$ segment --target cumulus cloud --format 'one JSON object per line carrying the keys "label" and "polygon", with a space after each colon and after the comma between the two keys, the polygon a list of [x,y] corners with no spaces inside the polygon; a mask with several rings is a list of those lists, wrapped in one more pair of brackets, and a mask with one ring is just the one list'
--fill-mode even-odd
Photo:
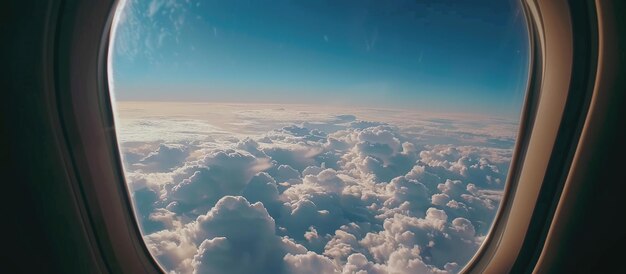
{"label": "cumulus cloud", "polygon": [[347,261],[343,268],[342,274],[384,274],[389,273],[386,266],[374,263],[368,260],[363,254],[359,253],[352,253],[347,259]]}
{"label": "cumulus cloud", "polygon": [[[146,243],[162,264],[171,270],[179,272],[208,273],[284,273],[291,265],[285,263],[283,259],[287,254],[296,255],[305,253],[306,249],[287,238],[280,237],[275,234],[275,222],[260,202],[251,204],[244,198],[240,196],[223,196],[211,210],[182,227],[174,230],[164,230],[146,236]],[[295,262],[287,260],[288,263]]]}
{"label": "cumulus cloud", "polygon": [[313,274],[324,273],[332,274],[330,273],[339,273],[337,266],[327,257],[326,257],[310,251],[305,254],[298,254],[296,255],[288,254],[284,257],[287,267],[288,273]]}
{"label": "cumulus cloud", "polygon": [[203,210],[212,207],[218,199],[226,195],[241,195],[249,182],[257,173],[266,169],[271,166],[268,162],[257,158],[248,153],[230,150],[211,153],[201,160],[192,164],[175,171],[176,175],[172,178],[184,178],[179,182],[175,182],[168,191],[167,196],[167,200],[177,202],[179,207],[188,210],[192,210],[196,209]]}
{"label": "cumulus cloud", "polygon": [[[167,270],[178,273],[456,273],[474,254],[487,233],[500,201],[512,150],[492,141],[511,138],[501,130],[489,136],[490,130],[480,131],[450,119],[369,121],[359,119],[362,114],[299,112],[284,109],[232,111],[250,121],[241,124],[247,133],[211,129],[203,133],[193,132],[193,137],[178,136],[165,142],[143,142],[145,135],[137,136],[138,140],[125,136],[127,180],[148,247]],[[276,112],[294,114],[292,120],[276,117]],[[440,143],[433,142],[439,133]],[[498,126],[484,126],[492,130]]]}
{"label": "cumulus cloud", "polygon": [[406,202],[410,204],[413,210],[423,210],[431,204],[429,191],[424,184],[416,180],[407,179],[403,176],[392,179],[386,186],[387,192],[393,195],[385,201],[385,206],[390,207],[397,207]]}
{"label": "cumulus cloud", "polygon": [[274,221],[269,215],[261,203],[250,204],[244,197],[225,196],[206,214],[198,217],[194,226],[190,227],[190,236],[195,243],[201,242],[199,250],[192,263],[195,272],[200,273],[278,273],[281,268],[282,258],[285,252],[281,238],[275,235],[275,226]]}
{"label": "cumulus cloud", "polygon": [[168,171],[183,164],[188,155],[187,146],[176,144],[160,144],[158,148],[155,151],[151,152],[146,156],[138,160],[136,164],[129,166],[134,169],[139,169],[139,172],[143,172],[146,173],[151,172]]}

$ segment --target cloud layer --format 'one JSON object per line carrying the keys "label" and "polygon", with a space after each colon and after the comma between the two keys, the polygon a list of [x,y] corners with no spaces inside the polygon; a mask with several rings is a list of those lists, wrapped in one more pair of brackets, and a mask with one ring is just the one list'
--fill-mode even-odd
{"label": "cloud layer", "polygon": [[[229,113],[232,124],[193,116],[184,117],[187,124],[204,124],[195,131],[188,129],[188,138],[174,126],[169,134],[149,137],[149,133],[138,134],[152,119],[149,114],[143,116],[119,114],[123,126],[120,132],[128,182],[147,245],[161,264],[169,271],[180,273],[456,273],[465,265],[478,248],[488,231],[499,204],[512,151],[515,123],[497,120],[444,119],[426,115],[400,117],[397,113],[375,110],[378,120],[368,120],[364,110],[318,111],[310,108],[278,110],[273,106],[233,106],[229,109],[222,108],[222,119]],[[276,112],[295,114],[286,116],[274,116]],[[162,118],[160,124],[176,123]]]}

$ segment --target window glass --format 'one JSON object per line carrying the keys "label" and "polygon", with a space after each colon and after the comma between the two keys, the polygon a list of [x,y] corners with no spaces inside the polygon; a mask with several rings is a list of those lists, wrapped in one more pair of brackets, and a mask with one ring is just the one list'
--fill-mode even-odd
{"label": "window glass", "polygon": [[457,273],[471,259],[489,231],[502,198],[517,132],[528,77],[529,43],[524,14],[517,0],[444,1],[282,0],[270,1],[232,0],[212,1],[123,0],[116,11],[109,55],[109,80],[114,100],[117,131],[128,186],[137,220],[149,250],[165,270],[178,273]]}

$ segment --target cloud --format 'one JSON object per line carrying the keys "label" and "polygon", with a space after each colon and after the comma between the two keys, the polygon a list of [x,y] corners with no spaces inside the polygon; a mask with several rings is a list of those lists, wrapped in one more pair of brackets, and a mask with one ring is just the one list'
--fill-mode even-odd
{"label": "cloud", "polygon": [[279,165],[275,174],[274,177],[278,180],[282,182],[287,182],[291,180],[297,180],[301,177],[299,172],[288,165]]}
{"label": "cloud", "polygon": [[287,267],[287,273],[311,274],[325,273],[324,274],[340,273],[336,265],[328,258],[315,253],[310,251],[305,254],[298,254],[296,255],[288,254],[284,257]]}
{"label": "cloud", "polygon": [[241,195],[249,182],[257,173],[270,167],[269,163],[262,159],[258,159],[248,153],[231,150],[214,152],[208,155],[201,160],[183,167],[176,171],[174,178],[185,178],[174,184],[169,190],[167,194],[167,201],[176,202],[187,211],[197,209],[201,211],[213,206],[217,200],[226,195]]}
{"label": "cloud", "polygon": [[194,258],[194,271],[201,273],[276,273],[280,272],[284,252],[281,239],[275,235],[275,226],[274,221],[269,215],[261,203],[250,204],[244,197],[225,196],[206,214],[198,217],[195,224],[189,231],[194,242],[201,242],[198,254]]}
{"label": "cloud", "polygon": [[160,144],[158,148],[155,151],[151,152],[146,156],[138,160],[137,163],[130,166],[134,169],[138,169],[142,172],[168,171],[183,164],[188,154],[186,150],[186,146],[167,144]]}
{"label": "cloud", "polygon": [[223,196],[212,209],[181,228],[174,230],[164,230],[146,236],[146,243],[155,256],[166,268],[177,272],[198,273],[284,273],[290,266],[293,261],[283,261],[286,255],[296,255],[306,253],[306,249],[287,238],[280,237],[275,234],[275,224],[273,220],[260,202],[250,204],[245,198],[238,196]]}
{"label": "cloud", "polygon": [[399,249],[392,252],[389,257],[388,268],[389,273],[407,274],[418,273],[423,273],[427,274],[432,273],[448,273],[448,272],[426,264],[424,263],[420,254],[420,249],[417,247],[410,248],[404,247],[400,247]]}
{"label": "cloud", "polygon": [[401,176],[393,179],[386,186],[387,192],[392,194],[392,196],[384,202],[385,206],[390,207],[397,207],[406,202],[410,204],[413,210],[425,210],[431,203],[429,191],[424,184],[416,180],[406,179],[406,177]]}
{"label": "cloud", "polygon": [[336,133],[331,136],[352,146],[352,147],[341,155],[340,166],[343,170],[352,171],[351,175],[357,178],[373,180],[379,182],[383,182],[388,181],[398,176],[406,174],[413,166],[418,157],[415,145],[405,142],[405,137],[400,134],[393,127],[380,125],[361,129],[350,128]]}
{"label": "cloud", "polygon": [[282,201],[279,200],[279,194],[278,187],[275,180],[268,174],[263,172],[257,174],[251,179],[246,187],[242,192],[242,196],[252,203],[257,202],[261,202],[264,206],[273,216],[277,216],[282,207]]}
{"label": "cloud", "polygon": [[352,253],[347,259],[347,261],[343,268],[343,272],[341,273],[348,274],[357,274],[355,273],[362,274],[384,274],[389,273],[386,266],[374,263],[368,260],[363,254],[359,253]]}
{"label": "cloud", "polygon": [[[119,54],[123,59],[117,58],[114,60],[121,60],[130,64],[135,65],[135,60],[139,59],[150,64],[160,64],[163,57],[163,51],[157,53],[156,49],[160,48],[167,43],[174,43],[179,44],[183,36],[181,35],[190,11],[195,4],[190,1],[162,0],[141,1],[133,0],[126,0],[123,7],[118,10],[116,16],[118,17],[115,23],[113,42],[114,54]],[[164,51],[168,54],[176,55],[176,52],[171,52]]]}
{"label": "cloud", "polygon": [[349,233],[342,230],[336,230],[335,234],[331,240],[327,243],[324,251],[324,255],[339,261],[344,261],[352,254],[356,252],[359,248],[358,239],[353,235]]}
{"label": "cloud", "polygon": [[480,186],[491,187],[503,185],[507,173],[500,170],[507,170],[510,159],[509,153],[494,148],[488,149],[482,147],[464,146],[456,147],[448,145],[438,145],[429,150],[424,150],[420,152],[420,161],[429,167],[440,168],[451,173],[447,177],[463,179]]}
{"label": "cloud", "polygon": [[369,233],[358,243],[367,250],[367,252],[376,263],[386,264],[390,269],[399,273],[434,273],[438,273],[453,264],[463,263],[469,260],[478,246],[473,233],[473,228],[468,220],[462,219],[455,219],[450,223],[445,211],[429,207],[424,218],[419,218],[398,214],[384,221],[384,230],[376,233]]}
{"label": "cloud", "polygon": [[150,2],[148,7],[147,14],[148,17],[153,17],[159,10],[163,5],[166,2],[164,1],[154,0]]}
{"label": "cloud", "polygon": [[415,245],[422,246],[428,246],[435,237],[443,233],[447,219],[447,216],[443,210],[438,210],[433,208],[429,208],[425,218],[418,218],[397,214],[390,218],[386,219],[383,226],[384,230],[377,233],[368,233],[360,242],[369,252],[375,261],[380,262],[384,262],[388,261],[392,252],[402,246],[407,246],[411,247]]}
{"label": "cloud", "polygon": [[164,229],[165,227],[163,223],[159,222],[159,220],[151,218],[152,214],[153,214],[158,210],[155,206],[159,199],[157,193],[147,188],[141,188],[143,189],[135,190],[132,194],[132,196],[135,207],[136,213],[138,219],[143,233],[148,234]]}
{"label": "cloud", "polygon": [[[136,134],[142,130],[136,128],[123,138],[128,182],[148,248],[168,271],[181,273],[456,273],[472,257],[487,233],[499,204],[513,148],[503,148],[502,142],[495,144],[488,139],[509,138],[500,130],[489,136],[489,131],[478,130],[452,119],[397,120],[390,118],[386,122],[361,120],[359,116],[343,112],[317,113],[310,110],[297,112],[284,108],[280,110],[238,110],[233,112],[248,120],[241,126],[255,135],[231,130],[224,124],[202,122],[196,117],[182,117],[210,130],[191,131],[187,137],[179,127],[174,127],[175,135],[167,141],[157,142],[159,138]],[[126,125],[144,130],[172,122],[133,117],[133,122]],[[276,112],[293,114],[298,120],[278,117]],[[432,143],[437,134],[441,136],[440,143]],[[493,130],[498,126],[484,126]]]}

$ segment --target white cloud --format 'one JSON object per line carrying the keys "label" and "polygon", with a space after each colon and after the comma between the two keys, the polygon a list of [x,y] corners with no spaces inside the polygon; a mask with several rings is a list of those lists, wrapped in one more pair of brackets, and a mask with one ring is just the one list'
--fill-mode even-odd
{"label": "white cloud", "polygon": [[175,171],[176,175],[172,178],[184,178],[180,182],[176,182],[169,190],[167,194],[167,200],[171,201],[175,201],[190,210],[198,208],[202,211],[213,206],[217,200],[226,195],[241,195],[249,182],[257,173],[270,167],[270,165],[265,159],[258,159],[247,153],[231,150],[214,152],[208,155],[201,160],[193,163],[192,165],[185,166]]}
{"label": "white cloud", "polygon": [[[477,130],[467,126],[465,121],[418,119],[389,115],[379,110],[372,110],[373,115],[355,109],[355,115],[345,115],[345,110],[320,113],[311,109],[297,110],[264,106],[259,109],[216,105],[214,115],[221,119],[214,121],[188,114],[179,116],[180,121],[191,121],[184,130],[172,121],[150,118],[135,114],[123,129],[128,129],[122,139],[129,184],[142,222],[148,247],[167,270],[182,273],[348,273],[455,273],[469,260],[484,238],[497,209],[512,151],[488,140],[509,137],[502,131]],[[443,143],[432,143],[438,133]]]}
{"label": "white cloud", "polygon": [[392,196],[384,202],[385,206],[390,207],[397,207],[405,202],[409,202],[414,210],[423,210],[431,203],[429,191],[424,184],[416,180],[407,179],[403,176],[392,179],[386,186],[386,189]]}
{"label": "white cloud", "polygon": [[279,210],[282,203],[279,199],[279,194],[278,187],[275,180],[268,174],[264,172],[260,172],[253,177],[242,192],[242,194],[248,201],[253,202],[261,202],[271,213],[275,213]]}
{"label": "white cloud", "polygon": [[199,216],[196,220],[174,230],[165,230],[145,236],[147,245],[160,262],[168,269],[178,272],[209,273],[283,273],[286,266],[283,258],[288,254],[301,254],[306,253],[306,249],[290,240],[276,235],[274,221],[265,209],[261,203],[250,204],[244,197],[226,196],[219,200],[213,208],[205,214]]}
{"label": "white cloud", "polygon": [[201,242],[198,254],[194,258],[194,268],[196,272],[203,273],[278,273],[282,266],[282,258],[284,254],[281,238],[275,235],[275,226],[274,221],[269,215],[261,203],[250,204],[242,197],[224,196],[206,215],[199,216],[195,224],[190,230],[190,236],[196,243]]}
{"label": "white cloud", "polygon": [[352,254],[359,250],[358,239],[353,235],[349,233],[342,230],[336,230],[335,234],[331,240],[327,243],[323,254],[336,260],[344,261]]}
{"label": "white cloud", "polygon": [[129,166],[134,169],[139,169],[139,172],[144,173],[168,171],[183,164],[188,154],[186,146],[177,144],[160,144],[158,148],[155,151],[151,152],[146,156],[138,160],[136,164]]}
{"label": "white cloud", "polygon": [[287,267],[287,273],[312,274],[325,274],[340,273],[337,266],[328,258],[315,253],[310,251],[305,254],[295,254],[297,255],[288,254],[284,257]]}
{"label": "white cloud", "polygon": [[166,1],[158,0],[154,0],[150,2],[148,7],[147,14],[148,17],[152,17],[158,12],[165,2]]}
{"label": "white cloud", "polygon": [[382,265],[374,263],[368,260],[363,254],[359,253],[352,253],[347,259],[347,261],[343,268],[342,274],[386,274],[388,273],[386,265]]}
{"label": "white cloud", "polygon": [[448,272],[426,264],[422,260],[419,247],[408,248],[403,246],[396,250],[392,251],[389,257],[388,268],[388,273],[398,274],[402,274],[425,273],[425,274],[436,273],[440,274],[443,273],[448,273]]}

